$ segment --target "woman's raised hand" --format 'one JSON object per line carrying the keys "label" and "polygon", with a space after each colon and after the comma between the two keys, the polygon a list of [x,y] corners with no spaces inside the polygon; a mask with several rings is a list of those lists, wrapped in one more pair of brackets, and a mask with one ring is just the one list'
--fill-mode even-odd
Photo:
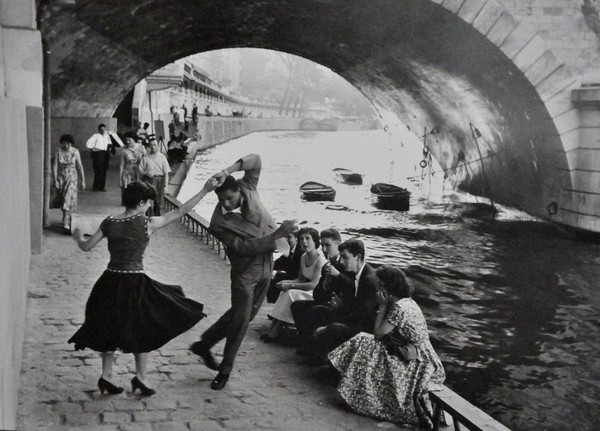
{"label": "woman's raised hand", "polygon": [[207,180],[203,188],[207,193],[212,191],[216,189],[218,186],[218,182],[213,176]]}
{"label": "woman's raised hand", "polygon": [[215,187],[219,187],[224,184],[226,177],[227,179],[228,174],[223,170],[213,175],[211,178],[217,181],[217,186]]}

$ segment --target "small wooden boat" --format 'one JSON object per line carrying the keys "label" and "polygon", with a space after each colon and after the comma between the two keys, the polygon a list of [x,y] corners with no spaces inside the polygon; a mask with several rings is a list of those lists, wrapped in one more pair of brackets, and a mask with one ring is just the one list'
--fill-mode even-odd
{"label": "small wooden boat", "polygon": [[300,191],[303,199],[307,201],[335,201],[336,190],[331,187],[317,182],[310,181],[305,183],[300,186]]}
{"label": "small wooden boat", "polygon": [[401,211],[408,211],[410,202],[410,192],[403,188],[394,185],[383,183],[376,183],[371,186],[372,202],[374,206],[380,209],[385,209]]}
{"label": "small wooden boat", "polygon": [[333,170],[336,180],[346,184],[355,185],[363,185],[363,175],[354,172],[348,169],[342,168],[335,168]]}

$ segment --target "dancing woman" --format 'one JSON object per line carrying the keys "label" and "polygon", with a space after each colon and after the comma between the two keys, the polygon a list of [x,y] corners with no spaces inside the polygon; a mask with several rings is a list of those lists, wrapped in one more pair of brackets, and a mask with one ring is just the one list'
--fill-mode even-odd
{"label": "dancing woman", "polygon": [[159,217],[146,217],[145,213],[154,202],[155,194],[153,187],[138,181],[131,182],[122,193],[126,210],[120,214],[107,217],[93,235],[86,240],[79,229],[74,230],[74,237],[81,250],[88,252],[106,236],[110,257],[107,268],[94,286],[86,305],[85,322],[69,341],[78,351],[87,347],[102,353],[102,375],[98,381],[99,391],[114,394],[123,392],[123,388],[112,383],[112,367],[115,350],[119,349],[126,353],[134,353],[137,374],[131,379],[132,391],[139,389],[144,396],[154,395],[155,391],[146,385],[146,373],[147,353],[160,347],[197,324],[205,316],[202,304],[185,297],[181,287],[163,284],[145,275],[143,265],[143,254],[149,242],[150,235],[155,231],[177,220],[195,207],[204,196],[215,188],[216,180],[208,180],[202,190],[176,210]]}

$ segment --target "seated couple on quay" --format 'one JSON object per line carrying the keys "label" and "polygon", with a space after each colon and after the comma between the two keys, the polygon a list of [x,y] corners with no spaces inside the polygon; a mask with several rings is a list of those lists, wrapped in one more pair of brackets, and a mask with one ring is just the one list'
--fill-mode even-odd
{"label": "seated couple on quay", "polygon": [[[286,267],[286,274],[298,274],[295,279],[278,281],[273,289],[278,289],[280,293],[269,316],[273,321],[268,333],[260,337],[263,341],[268,342],[280,339],[283,327],[295,325],[298,337],[298,354],[304,356],[311,355],[323,359],[328,352],[361,331],[372,332],[377,310],[376,292],[377,284],[374,268],[364,261],[365,250],[362,241],[353,238],[342,243],[340,233],[335,229],[325,229],[319,234],[314,228],[301,228],[297,234],[297,238],[287,238],[291,250],[290,255],[296,254],[298,247],[304,252],[301,256],[298,271],[293,266],[293,262]],[[275,263],[276,268],[287,257],[282,256]]]}

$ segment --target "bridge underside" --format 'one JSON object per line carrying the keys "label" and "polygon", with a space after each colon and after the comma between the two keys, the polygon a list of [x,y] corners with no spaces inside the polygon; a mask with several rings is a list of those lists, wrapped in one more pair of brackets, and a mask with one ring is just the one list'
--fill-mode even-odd
{"label": "bridge underside", "polygon": [[[296,54],[331,68],[361,90],[377,109],[391,130],[402,122],[418,135],[436,125],[441,133],[430,138],[430,151],[462,189],[526,211],[535,215],[552,218],[547,208],[554,202],[558,203],[561,190],[571,186],[568,165],[560,138],[544,104],[529,80],[499,48],[463,19],[433,1],[417,0],[324,0],[230,1],[175,2],[167,0],[140,2],[125,0],[90,0],[51,6],[43,16],[43,31],[51,50],[52,115],[77,117],[110,116],[123,98],[137,82],[161,66],[194,53],[232,47],[259,47]],[[482,137],[476,141],[471,133],[470,122],[480,130]]]}

